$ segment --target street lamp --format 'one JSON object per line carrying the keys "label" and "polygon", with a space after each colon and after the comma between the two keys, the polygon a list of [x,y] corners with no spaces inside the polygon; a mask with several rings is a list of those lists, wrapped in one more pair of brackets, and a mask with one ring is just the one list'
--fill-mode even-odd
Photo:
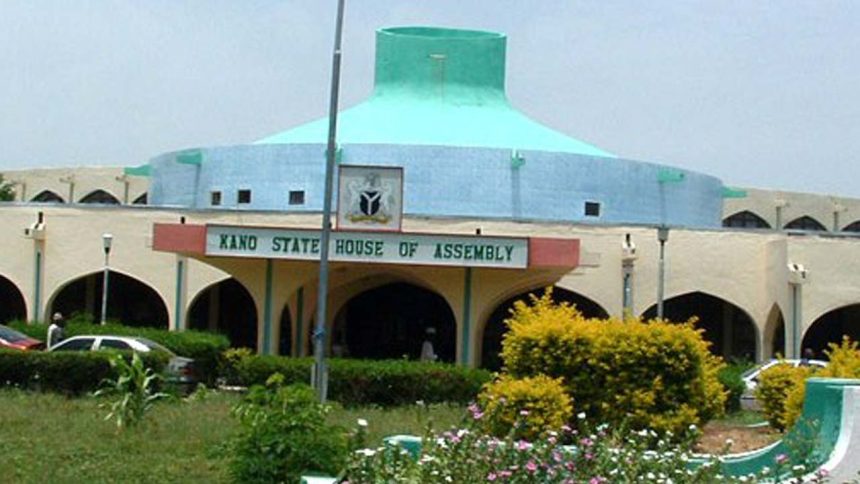
{"label": "street lamp", "polygon": [[664,316],[664,296],[665,274],[665,245],[668,240],[669,234],[669,227],[664,225],[660,225],[657,230],[658,240],[660,245],[658,270],[657,318],[661,320]]}
{"label": "street lamp", "polygon": [[113,236],[109,233],[104,233],[102,237],[104,253],[103,287],[102,292],[101,317],[101,324],[106,325],[107,300],[109,276],[109,256],[111,248]]}
{"label": "street lamp", "polygon": [[324,197],[320,247],[319,284],[317,303],[316,327],[313,333],[314,343],[314,365],[312,374],[313,384],[320,402],[326,401],[327,375],[324,353],[326,310],[328,295],[329,267],[329,245],[331,230],[331,201],[333,194],[333,176],[335,168],[337,145],[336,146],[337,116],[339,93],[341,57],[342,31],[345,0],[338,0],[334,46],[332,60],[332,68],[326,160]]}

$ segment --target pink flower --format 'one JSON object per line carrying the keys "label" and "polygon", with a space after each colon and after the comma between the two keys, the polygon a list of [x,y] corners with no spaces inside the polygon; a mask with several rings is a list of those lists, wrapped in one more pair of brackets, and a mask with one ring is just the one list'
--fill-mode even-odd
{"label": "pink flower", "polygon": [[522,451],[526,450],[530,447],[526,441],[521,440],[517,442],[516,447],[517,450]]}
{"label": "pink flower", "polygon": [[497,476],[495,473],[491,472],[487,475],[487,479],[488,481],[492,481],[496,480]]}
{"label": "pink flower", "polygon": [[780,454],[775,457],[775,461],[777,464],[781,464],[785,463],[788,459],[788,456],[785,454]]}
{"label": "pink flower", "polygon": [[534,473],[537,469],[537,465],[534,461],[530,460],[529,460],[525,467],[530,473]]}

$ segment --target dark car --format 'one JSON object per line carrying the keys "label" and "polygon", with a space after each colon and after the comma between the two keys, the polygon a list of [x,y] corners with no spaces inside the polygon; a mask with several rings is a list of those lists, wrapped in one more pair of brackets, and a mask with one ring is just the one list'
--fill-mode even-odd
{"label": "dark car", "polygon": [[142,353],[154,352],[165,354],[169,358],[166,370],[167,381],[186,386],[190,386],[198,382],[194,370],[193,359],[179,356],[160,344],[146,338],[127,336],[101,335],[81,335],[66,339],[53,346],[49,351],[94,351],[108,349],[134,351]]}
{"label": "dark car", "polygon": [[44,349],[45,346],[43,342],[30,337],[18,331],[4,325],[0,325],[0,349],[33,350],[39,350]]}

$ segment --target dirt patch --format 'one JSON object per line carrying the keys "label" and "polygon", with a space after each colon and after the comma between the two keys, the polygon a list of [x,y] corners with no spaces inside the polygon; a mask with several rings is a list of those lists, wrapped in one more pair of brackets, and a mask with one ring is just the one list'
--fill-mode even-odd
{"label": "dirt patch", "polygon": [[[764,447],[782,438],[783,434],[773,430],[770,426],[756,427],[749,427],[718,422],[712,422],[703,427],[703,435],[695,447],[696,452],[720,454],[746,452]],[[729,439],[733,442],[728,448],[726,443]]]}

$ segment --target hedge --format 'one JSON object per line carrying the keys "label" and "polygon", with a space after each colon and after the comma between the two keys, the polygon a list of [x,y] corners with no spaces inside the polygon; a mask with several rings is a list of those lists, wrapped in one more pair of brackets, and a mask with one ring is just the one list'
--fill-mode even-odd
{"label": "hedge", "polygon": [[[96,335],[103,334],[144,337],[161,344],[173,351],[178,355],[195,359],[195,371],[200,381],[208,384],[213,385],[218,375],[219,362],[222,354],[229,347],[229,341],[226,336],[214,333],[191,330],[187,330],[179,332],[149,327],[139,327],[123,325],[115,322],[110,322],[106,325],[92,324],[87,317],[73,317],[66,324],[66,337],[91,334]],[[48,325],[39,323],[28,324],[21,321],[12,321],[7,325],[30,336],[40,340],[45,340]]]}
{"label": "hedge", "polygon": [[726,413],[735,412],[741,409],[741,397],[746,389],[746,385],[742,378],[742,374],[748,369],[752,367],[753,363],[741,361],[728,364],[719,371],[717,376],[727,393],[725,408]]}
{"label": "hedge", "polygon": [[[328,359],[329,373],[328,398],[347,406],[356,406],[372,404],[386,406],[413,404],[417,401],[428,403],[444,402],[463,403],[474,401],[483,384],[492,378],[488,371],[441,363],[433,363],[402,360],[376,360]],[[271,374],[278,373],[284,376],[284,383],[309,383],[310,372],[314,362],[312,358],[295,358],[275,356],[245,355],[234,360],[233,367],[228,372],[233,375],[233,383],[248,386],[265,383]]]}
{"label": "hedge", "polygon": [[[25,389],[58,392],[71,395],[78,395],[98,389],[107,378],[116,378],[116,373],[110,364],[110,358],[118,352],[112,351],[88,352],[53,352],[0,350],[0,386],[11,386]],[[160,373],[166,364],[166,357],[148,354],[142,356],[146,365]]]}

